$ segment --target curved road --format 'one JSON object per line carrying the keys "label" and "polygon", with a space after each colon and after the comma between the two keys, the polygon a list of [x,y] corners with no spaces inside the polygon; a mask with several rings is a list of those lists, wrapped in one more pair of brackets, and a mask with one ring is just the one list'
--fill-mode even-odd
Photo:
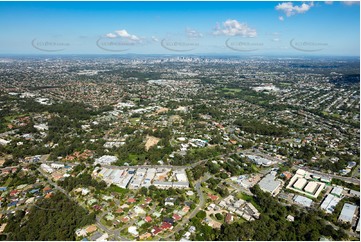
{"label": "curved road", "polygon": [[159,236],[160,238],[167,239],[171,237],[176,233],[177,233],[182,229],[184,228],[184,225],[188,223],[190,219],[192,219],[199,211],[201,209],[204,207],[206,201],[203,194],[201,190],[201,183],[206,181],[212,176],[208,173],[206,173],[204,177],[195,184],[195,188],[199,198],[199,202],[200,201],[198,205],[190,214],[185,216],[177,226],[173,229],[169,235],[165,236]]}

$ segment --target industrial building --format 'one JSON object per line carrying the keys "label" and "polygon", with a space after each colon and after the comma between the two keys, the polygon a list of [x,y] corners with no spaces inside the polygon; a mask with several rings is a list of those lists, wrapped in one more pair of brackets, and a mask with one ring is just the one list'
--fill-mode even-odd
{"label": "industrial building", "polygon": [[273,196],[277,195],[277,191],[279,187],[280,188],[282,184],[281,181],[277,180],[276,179],[275,174],[276,173],[272,172],[268,174],[259,182],[258,186],[259,184],[260,189],[266,192],[268,192]]}
{"label": "industrial building", "polygon": [[312,182],[308,182],[308,183],[305,188],[304,187],[305,192],[312,194],[316,194],[315,193],[320,185],[316,182],[310,181]]}
{"label": "industrial building", "polygon": [[45,164],[41,164],[40,167],[41,169],[48,173],[51,173],[55,171],[49,166]]}
{"label": "industrial building", "polygon": [[333,213],[334,209],[341,199],[340,198],[335,196],[331,194],[328,194],[322,203],[320,207],[322,209],[326,211],[326,213]]}
{"label": "industrial building", "polygon": [[[133,169],[135,168],[123,169],[107,168],[103,167],[99,172],[99,168],[96,168],[92,174],[101,178],[108,184],[113,184],[125,189],[125,188],[132,189],[138,189],[142,187],[148,187],[153,185],[159,188],[165,189],[173,187],[176,188],[189,188],[189,183],[188,178],[186,174],[185,169],[177,170],[173,172],[174,176],[170,177],[169,176],[171,169],[160,168],[154,169],[156,168],[143,168]],[[171,181],[176,177],[177,181]]]}
{"label": "industrial building", "polygon": [[187,175],[184,169],[180,170],[175,170],[173,171],[177,179],[177,181],[184,182],[188,181]]}
{"label": "industrial building", "polygon": [[117,161],[118,160],[116,156],[113,156],[105,155],[99,158],[95,159],[94,165],[100,164],[101,165],[109,165]]}
{"label": "industrial building", "polygon": [[60,163],[51,163],[51,167],[55,169],[60,169],[65,167],[65,165]]}
{"label": "industrial building", "polygon": [[324,189],[325,185],[324,183],[317,181],[316,181],[311,177],[311,173],[309,173],[301,169],[298,169],[296,173],[291,179],[287,187],[287,189],[289,189],[306,195],[315,198],[317,198],[323,189]]}
{"label": "industrial building", "polygon": [[352,224],[353,219],[356,211],[357,210],[357,206],[347,203],[345,203],[341,212],[340,216],[339,216],[338,220],[342,222],[347,222],[351,224]]}
{"label": "industrial building", "polygon": [[154,178],[156,173],[156,169],[154,168],[150,168],[148,169],[143,181],[142,186],[143,187],[150,187],[148,186],[152,185],[153,178]]}
{"label": "industrial building", "polygon": [[144,168],[139,168],[135,173],[132,180],[129,185],[129,189],[136,189],[140,188],[143,181],[143,179],[146,173],[146,169]]}
{"label": "industrial building", "polygon": [[176,182],[173,182],[173,187],[176,188],[188,188],[189,186],[189,182],[187,181],[180,181]]}
{"label": "industrial building", "polygon": [[268,159],[263,158],[263,157],[251,155],[248,155],[247,158],[248,158],[256,164],[262,166],[260,165],[267,167],[272,165],[276,163],[275,161],[272,161]]}
{"label": "industrial building", "polygon": [[330,193],[333,195],[338,196],[336,197],[340,197],[342,196],[343,188],[341,187],[335,186],[337,187],[334,187]]}
{"label": "industrial building", "polygon": [[293,197],[294,202],[299,204],[305,207],[311,207],[311,206],[313,202],[312,200],[306,197],[299,195],[295,195],[294,199]]}
{"label": "industrial building", "polygon": [[297,189],[302,191],[305,186],[306,186],[307,182],[307,180],[303,178],[298,178],[296,182],[294,183],[293,187]]}

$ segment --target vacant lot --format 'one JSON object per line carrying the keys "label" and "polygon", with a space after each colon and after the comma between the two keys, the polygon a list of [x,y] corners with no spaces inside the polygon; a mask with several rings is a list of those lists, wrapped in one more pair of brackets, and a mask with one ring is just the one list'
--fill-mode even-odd
{"label": "vacant lot", "polygon": [[145,147],[148,152],[149,149],[150,148],[155,145],[160,141],[160,139],[153,136],[147,136],[146,138],[146,142]]}

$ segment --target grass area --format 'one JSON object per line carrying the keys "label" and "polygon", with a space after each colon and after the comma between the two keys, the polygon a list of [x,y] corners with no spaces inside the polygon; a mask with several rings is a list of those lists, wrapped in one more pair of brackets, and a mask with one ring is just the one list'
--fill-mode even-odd
{"label": "grass area", "polygon": [[243,223],[247,221],[242,217],[238,217],[238,219],[236,219],[236,222],[241,223]]}
{"label": "grass area", "polygon": [[259,171],[259,167],[258,169],[257,165],[253,164],[251,166],[253,174],[254,173],[258,173]]}
{"label": "grass area", "polygon": [[134,125],[140,121],[140,118],[138,117],[136,118],[132,118],[128,121],[130,121],[132,125]]}
{"label": "grass area", "polygon": [[226,94],[232,94],[240,92],[241,90],[237,88],[225,88],[227,87],[223,88],[222,87],[221,91]]}
{"label": "grass area", "polygon": [[281,87],[287,87],[293,85],[290,83],[285,83],[281,82],[283,83],[279,83],[277,84]]}
{"label": "grass area", "polygon": [[215,214],[211,214],[210,217],[212,219],[217,222],[222,223],[224,222],[224,219],[225,215],[221,213],[223,217],[221,220],[218,220],[215,216]]}
{"label": "grass area", "polygon": [[9,186],[9,185],[13,179],[10,177],[9,177],[4,185],[5,187]]}
{"label": "grass area", "polygon": [[246,200],[244,201],[250,202],[254,200],[253,197],[247,194],[241,192],[239,193],[235,196],[239,199]]}
{"label": "grass area", "polygon": [[6,116],[3,118],[8,122],[10,122],[15,119],[21,117],[25,117],[29,115],[27,114],[16,114],[12,115]]}
{"label": "grass area", "polygon": [[139,155],[132,153],[130,154],[128,154],[128,161],[126,161],[130,164],[128,165],[138,165],[140,161],[138,160],[144,160],[144,155]]}
{"label": "grass area", "polygon": [[115,185],[111,185],[110,184],[109,189],[111,192],[116,192],[121,194],[125,194],[129,192],[129,191],[128,189],[124,189]]}

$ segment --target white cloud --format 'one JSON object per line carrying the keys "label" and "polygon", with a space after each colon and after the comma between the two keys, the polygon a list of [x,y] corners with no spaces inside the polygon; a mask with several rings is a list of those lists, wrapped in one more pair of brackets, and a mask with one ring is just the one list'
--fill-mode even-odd
{"label": "white cloud", "polygon": [[139,37],[135,36],[137,35],[132,35],[127,32],[127,31],[123,29],[124,30],[119,30],[113,31],[120,37],[134,41],[138,41],[140,40]]}
{"label": "white cloud", "polygon": [[197,31],[190,28],[187,28],[185,31],[188,38],[199,38],[203,37],[203,34]]}
{"label": "white cloud", "polygon": [[342,1],[342,3],[349,6],[358,4],[361,2],[357,1]]}
{"label": "white cloud", "polygon": [[106,37],[111,38],[115,38],[118,36],[112,33],[108,33],[107,35],[106,33]]}
{"label": "white cloud", "polygon": [[157,42],[159,42],[159,39],[157,37],[153,36],[151,37],[152,41]]}
{"label": "white cloud", "polygon": [[324,1],[326,2],[324,3],[329,5],[333,4],[333,1]]}
{"label": "white cloud", "polygon": [[279,16],[279,18],[277,18],[281,21],[284,21],[284,17],[283,16]]}
{"label": "white cloud", "polygon": [[288,17],[298,14],[307,12],[310,8],[314,6],[313,2],[308,3],[310,4],[304,3],[303,3],[299,6],[295,5],[294,7],[293,2],[283,2],[285,3],[280,3],[276,6],[276,10],[283,11],[286,15]]}
{"label": "white cloud", "polygon": [[224,22],[223,21],[222,28],[217,22],[217,27],[216,25],[215,30],[213,33],[215,35],[238,36],[249,37],[254,37],[258,36],[256,30],[249,27],[248,26],[248,25],[244,23],[240,23],[236,20],[230,20],[230,19]]}

